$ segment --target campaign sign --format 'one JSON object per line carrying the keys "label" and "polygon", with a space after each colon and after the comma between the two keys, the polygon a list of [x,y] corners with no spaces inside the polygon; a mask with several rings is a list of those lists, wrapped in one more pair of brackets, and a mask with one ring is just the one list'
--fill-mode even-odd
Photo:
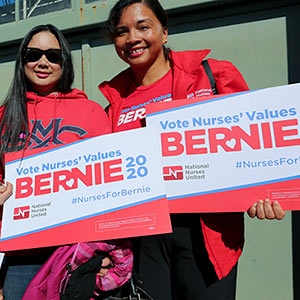
{"label": "campaign sign", "polygon": [[246,211],[256,200],[268,198],[272,201],[279,201],[285,210],[300,210],[300,129],[299,125],[300,103],[300,84],[283,86],[229,95],[221,95],[202,101],[202,99],[181,100],[155,104],[150,104],[147,108],[147,126],[155,128],[159,132],[161,152],[163,163],[163,174],[171,212],[211,212]]}
{"label": "campaign sign", "polygon": [[111,239],[171,232],[168,206],[164,184],[162,180],[161,162],[158,138],[151,129],[142,128],[135,130],[107,135],[85,140],[40,154],[30,155],[31,151],[26,151],[24,158],[8,162],[6,166],[6,180],[12,182],[14,186],[14,195],[5,202],[0,245],[0,251],[22,249],[80,242]]}

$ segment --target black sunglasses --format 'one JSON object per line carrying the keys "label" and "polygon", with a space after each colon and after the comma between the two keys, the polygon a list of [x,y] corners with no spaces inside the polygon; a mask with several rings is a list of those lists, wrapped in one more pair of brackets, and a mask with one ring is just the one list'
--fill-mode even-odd
{"label": "black sunglasses", "polygon": [[57,64],[61,64],[62,62],[62,50],[60,49],[50,49],[44,50],[37,48],[32,48],[28,47],[23,50],[23,54],[24,60],[25,63],[32,62],[36,62],[44,55],[46,56],[47,60],[51,63]]}

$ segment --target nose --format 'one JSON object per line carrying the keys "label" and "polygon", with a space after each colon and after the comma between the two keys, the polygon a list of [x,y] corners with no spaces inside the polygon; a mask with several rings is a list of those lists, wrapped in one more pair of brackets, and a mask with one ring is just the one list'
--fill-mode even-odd
{"label": "nose", "polygon": [[38,65],[45,66],[49,64],[49,62],[46,57],[44,53],[40,59],[39,58]]}
{"label": "nose", "polygon": [[137,30],[133,29],[129,31],[127,37],[127,43],[135,43],[140,40],[140,37]]}

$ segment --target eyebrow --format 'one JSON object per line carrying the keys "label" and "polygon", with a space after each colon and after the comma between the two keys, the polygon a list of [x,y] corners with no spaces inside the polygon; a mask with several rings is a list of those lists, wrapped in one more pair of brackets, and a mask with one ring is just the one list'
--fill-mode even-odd
{"label": "eyebrow", "polygon": [[[138,25],[145,22],[149,22],[153,24],[154,23],[151,19],[147,18],[143,19],[137,21],[137,25]],[[129,27],[127,26],[117,26],[116,29],[118,30],[119,29],[123,29]]]}

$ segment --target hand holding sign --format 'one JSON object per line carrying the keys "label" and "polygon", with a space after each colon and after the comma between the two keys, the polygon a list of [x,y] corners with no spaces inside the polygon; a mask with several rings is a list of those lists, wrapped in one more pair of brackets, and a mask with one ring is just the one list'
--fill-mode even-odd
{"label": "hand holding sign", "polygon": [[11,183],[9,182],[7,182],[3,184],[0,184],[0,205],[3,205],[6,200],[11,196],[13,191],[13,187]]}
{"label": "hand holding sign", "polygon": [[285,213],[282,209],[278,201],[274,201],[272,204],[269,199],[265,199],[267,200],[260,200],[252,205],[247,211],[248,215],[252,218],[256,217],[261,220],[266,219],[272,220],[275,219],[280,220],[284,218],[285,217]]}

